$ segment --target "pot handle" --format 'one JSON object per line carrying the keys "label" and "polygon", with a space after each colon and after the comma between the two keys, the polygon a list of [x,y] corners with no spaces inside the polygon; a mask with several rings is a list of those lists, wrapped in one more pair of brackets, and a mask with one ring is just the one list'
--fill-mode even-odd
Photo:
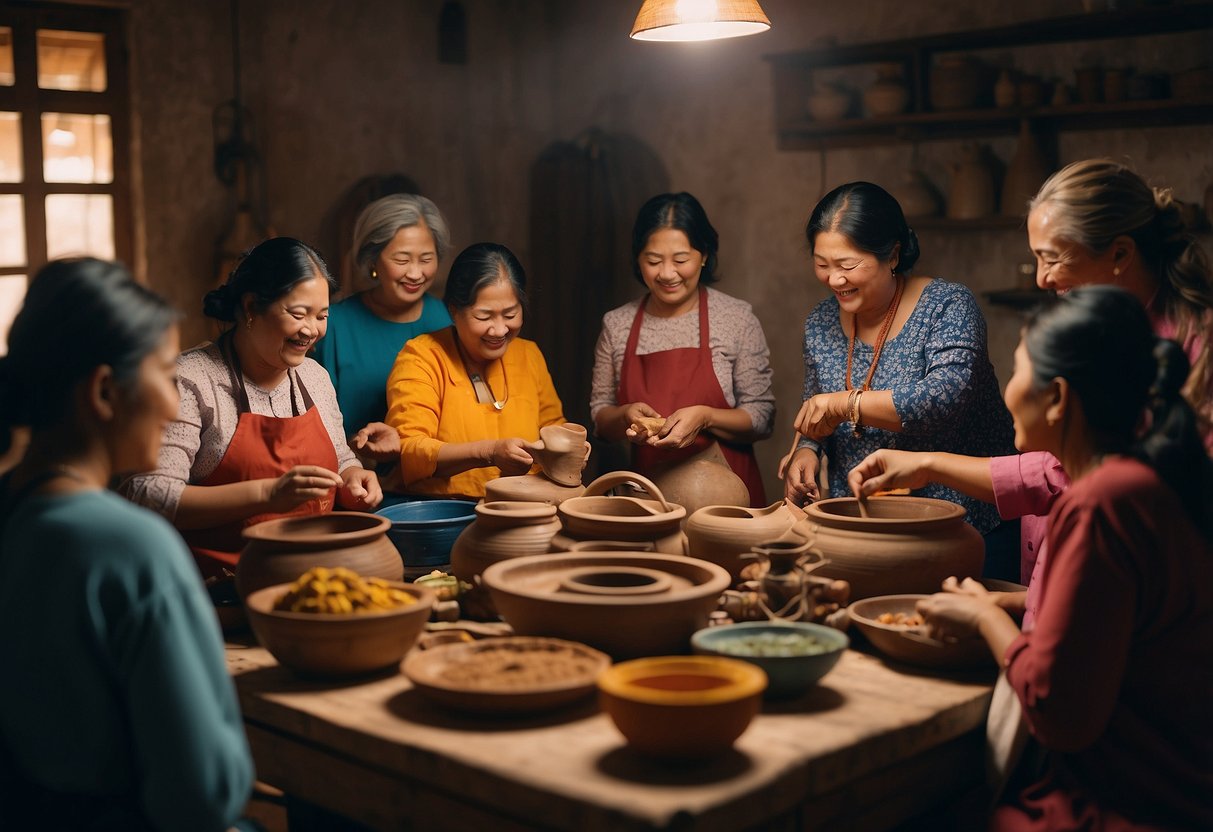
{"label": "pot handle", "polygon": [[586,540],[588,541],[576,541],[567,545],[566,550],[570,552],[623,551],[656,552],[655,542],[649,541]]}
{"label": "pot handle", "polygon": [[671,511],[675,507],[664,496],[658,486],[646,477],[636,472],[625,471],[609,472],[599,477],[586,487],[583,496],[601,496],[614,487],[628,483],[636,483],[643,487],[645,491],[662,504],[664,511]]}

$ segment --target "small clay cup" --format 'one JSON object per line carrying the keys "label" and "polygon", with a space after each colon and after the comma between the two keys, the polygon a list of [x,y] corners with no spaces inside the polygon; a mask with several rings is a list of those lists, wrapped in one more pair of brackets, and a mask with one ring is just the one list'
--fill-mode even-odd
{"label": "small clay cup", "polygon": [[540,428],[540,441],[531,445],[531,452],[546,477],[559,484],[567,486],[576,486],[581,484],[581,476],[588,459],[590,447],[587,441],[587,430],[583,426],[567,422],[562,425],[553,425]]}

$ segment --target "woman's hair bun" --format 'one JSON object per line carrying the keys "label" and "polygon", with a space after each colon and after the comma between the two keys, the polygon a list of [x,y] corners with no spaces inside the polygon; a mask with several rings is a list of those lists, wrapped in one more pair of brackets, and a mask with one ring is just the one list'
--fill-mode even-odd
{"label": "woman's hair bun", "polygon": [[203,314],[210,318],[226,322],[235,322],[235,305],[231,299],[230,284],[225,284],[208,292],[203,298]]}
{"label": "woman's hair bun", "polygon": [[1158,337],[1155,342],[1153,354],[1157,364],[1155,379],[1150,389],[1151,399],[1167,402],[1176,400],[1182,396],[1182,390],[1190,372],[1190,365],[1187,355],[1179,343],[1168,338]]}
{"label": "woman's hair bun", "polygon": [[912,269],[919,259],[920,255],[920,245],[918,237],[912,227],[906,226],[906,242],[898,258],[897,271],[901,273],[907,273]]}

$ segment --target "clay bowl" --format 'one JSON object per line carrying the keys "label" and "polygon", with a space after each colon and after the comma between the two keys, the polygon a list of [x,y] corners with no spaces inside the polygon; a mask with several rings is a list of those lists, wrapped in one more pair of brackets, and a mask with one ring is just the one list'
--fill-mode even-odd
{"label": "clay bowl", "polygon": [[708,757],[728,751],[758,712],[767,680],[763,670],[748,662],[714,656],[644,658],[619,664],[607,669],[598,678],[601,705],[634,750],[650,756],[679,759]]}
{"label": "clay bowl", "polygon": [[582,485],[565,486],[554,482],[541,475],[519,475],[521,476],[500,477],[489,481],[486,485],[485,501],[537,502],[558,505],[567,499],[582,496],[586,488]]}
{"label": "clay bowl", "polygon": [[[849,645],[849,639],[844,633],[831,627],[807,622],[745,622],[706,628],[697,632],[691,638],[694,652],[743,660],[762,668],[770,681],[765,693],[769,699],[800,695],[816,683],[833,668]],[[755,638],[772,640],[765,647],[764,654],[755,652]],[[795,639],[794,644],[788,644],[788,639]]]}
{"label": "clay bowl", "polygon": [[394,544],[405,567],[436,567],[449,563],[451,547],[462,532],[476,517],[474,503],[460,500],[420,500],[388,506],[375,513],[390,520],[389,540]]}
{"label": "clay bowl", "polygon": [[417,585],[391,581],[392,586],[406,591],[416,599],[416,603],[396,609],[380,612],[349,614],[326,614],[277,611],[272,609],[274,602],[290,589],[289,582],[259,589],[246,597],[245,604],[251,626],[261,644],[284,666],[304,677],[337,678],[356,676],[386,669],[398,664],[415,642],[428,620],[435,597],[432,591]]}
{"label": "clay bowl", "polygon": [[806,519],[794,527],[828,562],[814,573],[820,576],[849,581],[854,599],[901,593],[926,593],[938,591],[946,576],[979,577],[984,561],[984,542],[980,534],[966,522],[964,508],[945,500],[911,496],[872,497],[867,500],[868,517],[861,517],[858,502],[852,497],[828,499],[805,506]]}
{"label": "clay bowl", "polygon": [[388,539],[389,521],[374,514],[358,512],[332,512],[323,514],[298,515],[273,519],[246,528],[242,534],[247,542],[241,554],[235,581],[237,593],[242,598],[263,587],[293,581],[314,566],[344,567],[367,577],[379,577],[393,582],[403,579],[403,569],[399,556]]}
{"label": "clay bowl", "polygon": [[908,631],[904,626],[880,623],[876,618],[885,613],[913,615],[917,601],[930,596],[922,594],[905,594],[873,597],[854,602],[848,607],[850,619],[873,646],[888,658],[916,666],[937,669],[960,669],[994,665],[994,659],[984,639],[976,637],[954,642],[943,642]]}
{"label": "clay bowl", "polygon": [[731,579],[726,571],[714,564],[684,556],[633,552],[584,552],[535,555],[501,561],[486,568],[480,577],[490,593],[494,607],[519,635],[547,636],[582,642],[620,659],[687,651],[691,634],[704,627]]}
{"label": "clay bowl", "polygon": [[444,645],[411,653],[404,663],[403,671],[416,688],[440,706],[479,713],[519,713],[553,709],[585,697],[593,692],[598,675],[611,664],[609,656],[582,644],[556,639],[528,637],[507,637]]}

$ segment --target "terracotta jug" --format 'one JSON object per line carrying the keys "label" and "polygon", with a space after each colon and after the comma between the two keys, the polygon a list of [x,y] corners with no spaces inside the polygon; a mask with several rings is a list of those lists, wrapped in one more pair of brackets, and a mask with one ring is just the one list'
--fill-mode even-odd
{"label": "terracotta jug", "polygon": [[1029,121],[1024,118],[1021,122],[1019,137],[1015,152],[1008,167],[1001,194],[1001,214],[1011,216],[1026,216],[1028,201],[1033,198],[1050,173],[1041,144],[1031,130]]}
{"label": "terracotta jug", "polygon": [[[744,565],[743,557],[757,545],[781,538],[790,530],[797,519],[782,500],[762,509],[739,506],[710,506],[699,509],[688,520],[686,526],[690,555],[718,564],[728,570],[733,579],[737,580]],[[796,543],[803,542],[797,537]]]}
{"label": "terracotta jug", "polygon": [[[620,471],[603,475],[587,486],[583,496],[565,500],[556,507],[563,526],[562,533],[552,539],[553,550],[567,550],[573,541],[623,541],[652,543],[657,552],[683,555],[687,553],[686,537],[680,528],[687,511],[681,506],[668,501],[654,482],[635,472]],[[639,484],[654,500],[626,496],[607,496],[607,491],[630,483]]]}
{"label": "terracotta jug", "polygon": [[360,512],[333,512],[325,514],[304,515],[272,519],[246,528],[242,534],[248,542],[242,551],[235,578],[237,592],[242,599],[258,589],[275,584],[292,582],[309,569],[316,566],[348,568],[364,577],[378,577],[392,581],[402,581],[404,568],[400,554],[386,535],[392,524],[386,517]]}
{"label": "terracotta jug", "polygon": [[587,441],[587,431],[585,427],[567,422],[562,425],[549,425],[540,429],[540,440],[530,446],[532,455],[547,478],[561,485],[568,486],[576,486],[581,484],[581,475],[589,456],[590,447]]}
{"label": "terracotta jug", "polygon": [[922,171],[917,169],[911,169],[906,171],[900,184],[890,189],[890,193],[898,202],[907,218],[929,217],[938,215],[942,207],[942,199],[934,186]]}
{"label": "terracotta jug", "polygon": [[585,487],[579,484],[567,486],[554,482],[542,475],[530,474],[516,476],[500,477],[489,481],[486,485],[485,502],[502,501],[533,502],[557,505],[567,499],[580,496],[585,493]]}
{"label": "terracotta jug", "polygon": [[749,491],[744,481],[730,468],[717,443],[714,442],[705,449],[682,461],[657,466],[650,474],[650,478],[667,500],[683,506],[688,517],[702,507],[712,505],[729,505],[748,506],[750,502]]}
{"label": "terracotta jug", "polygon": [[881,595],[937,592],[946,576],[979,577],[984,563],[984,542],[980,534],[964,520],[965,509],[945,500],[908,496],[868,498],[868,517],[861,517],[856,499],[850,497],[827,499],[805,506],[806,518],[795,527],[828,562],[814,574],[849,581],[853,600]]}
{"label": "terracotta jug", "polygon": [[986,147],[966,142],[960,149],[959,161],[952,164],[952,175],[947,204],[947,216],[952,219],[976,219],[994,214],[996,208],[994,170]]}

